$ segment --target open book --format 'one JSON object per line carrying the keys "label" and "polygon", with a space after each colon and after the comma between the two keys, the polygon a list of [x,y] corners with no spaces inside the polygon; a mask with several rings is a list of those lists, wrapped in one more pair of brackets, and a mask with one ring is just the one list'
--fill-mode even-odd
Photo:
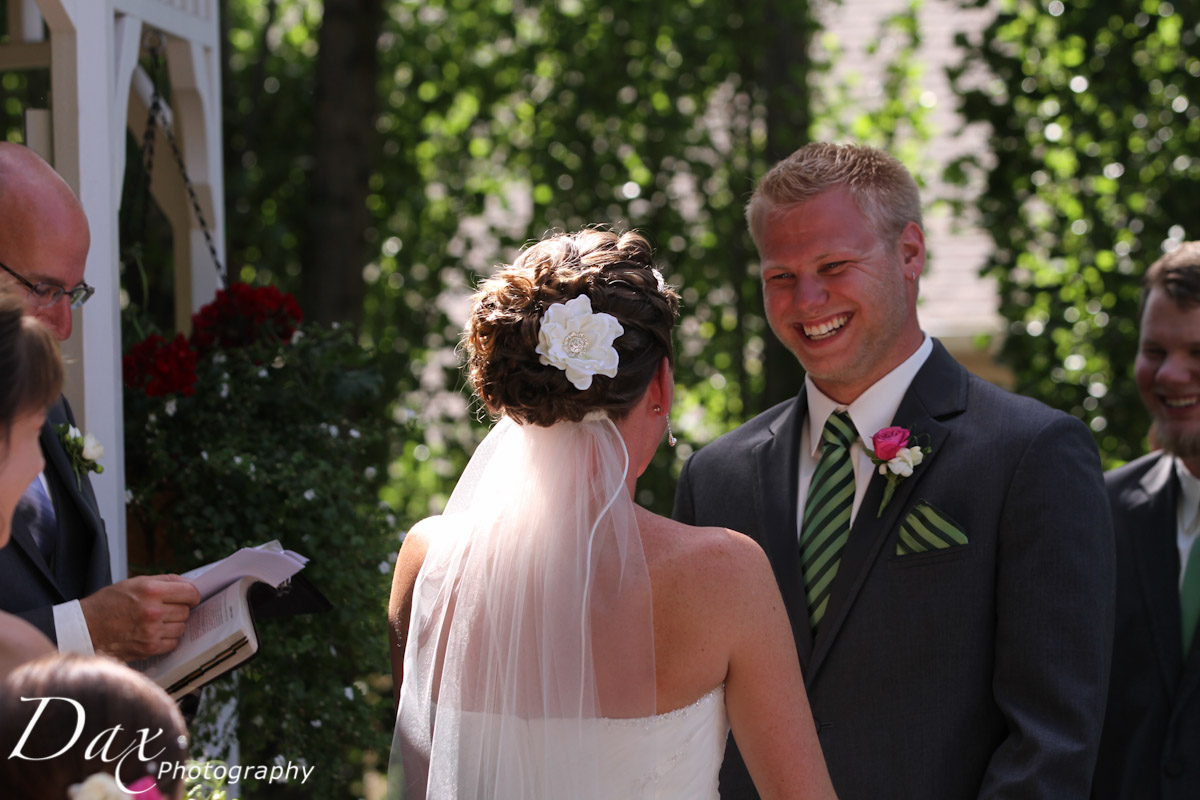
{"label": "open book", "polygon": [[[288,613],[287,605],[274,602],[281,592],[286,593],[291,581],[307,562],[307,558],[281,548],[277,541],[255,548],[244,548],[226,558],[183,574],[199,588],[202,600],[190,613],[185,630],[176,648],[170,652],[131,664],[177,699],[208,683],[246,661],[258,651],[259,645],[255,622],[255,609],[265,604],[275,605],[274,613]],[[323,597],[306,582],[307,587],[328,607]],[[315,608],[293,608],[292,613],[319,609]]]}

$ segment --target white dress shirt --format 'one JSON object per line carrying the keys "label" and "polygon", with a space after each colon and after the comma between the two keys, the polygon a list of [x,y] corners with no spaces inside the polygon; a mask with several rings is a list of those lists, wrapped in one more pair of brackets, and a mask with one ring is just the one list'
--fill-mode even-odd
{"label": "white dress shirt", "polygon": [[878,469],[871,461],[863,442],[870,442],[874,433],[891,425],[900,404],[912,381],[932,351],[932,340],[926,334],[921,344],[911,356],[865,391],[848,406],[840,405],[821,392],[806,374],[805,389],[808,403],[807,424],[801,425],[797,526],[797,540],[801,535],[807,492],[819,458],[822,431],[829,415],[838,409],[847,411],[860,437],[850,446],[855,465],[855,492],[851,515],[852,524],[857,515],[871,477]]}
{"label": "white dress shirt", "polygon": [[1179,584],[1181,589],[1187,564],[1193,547],[1200,533],[1200,480],[1188,470],[1181,459],[1174,457],[1174,465],[1181,489],[1177,510],[1177,544],[1180,556]]}

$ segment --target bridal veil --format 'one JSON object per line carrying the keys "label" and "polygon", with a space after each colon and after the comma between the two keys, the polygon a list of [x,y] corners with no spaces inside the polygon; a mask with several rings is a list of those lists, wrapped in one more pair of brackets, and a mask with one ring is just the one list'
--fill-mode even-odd
{"label": "bridal veil", "polygon": [[[598,798],[606,766],[597,740],[606,719],[647,719],[655,714],[654,638],[650,582],[632,501],[625,484],[630,464],[622,437],[608,417],[594,412],[578,423],[561,422],[545,427],[502,419],[480,444],[452,495],[437,533],[433,535],[414,591],[391,768],[389,797],[468,798]],[[621,769],[652,776],[658,754],[645,745],[622,757],[645,761],[645,765],[622,763]]]}

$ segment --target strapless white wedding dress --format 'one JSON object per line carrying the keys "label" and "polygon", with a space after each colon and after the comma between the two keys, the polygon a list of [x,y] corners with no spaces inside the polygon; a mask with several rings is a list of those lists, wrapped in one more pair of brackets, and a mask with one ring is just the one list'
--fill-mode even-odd
{"label": "strapless white wedding dress", "polygon": [[[729,727],[722,684],[686,707],[651,717],[624,719],[601,718],[593,720],[595,730],[586,736],[596,749],[595,763],[600,767],[595,782],[577,794],[591,798],[685,800],[718,800],[718,772],[724,755]],[[569,785],[574,776],[553,775],[556,765],[536,758],[526,762],[529,769],[547,772],[540,775],[526,775],[528,786]],[[491,727],[486,715],[464,713],[460,730],[464,738],[486,735]],[[531,720],[526,722],[530,741],[539,741],[548,733],[553,736],[554,720]],[[453,800],[456,793],[439,787],[435,778],[428,788],[428,799]],[[646,758],[649,752],[654,753],[653,764]],[[468,748],[475,742],[463,742]]]}
{"label": "strapless white wedding dress", "polygon": [[[718,800],[718,772],[723,759],[729,727],[724,701],[724,686],[719,686],[688,706],[663,714],[641,719],[608,719],[596,720],[601,729],[598,739],[604,757],[600,760],[613,766],[603,779],[612,783],[602,795],[613,798],[669,798],[705,800]],[[649,745],[659,749],[653,774],[626,774],[621,765],[640,763],[639,755]]]}

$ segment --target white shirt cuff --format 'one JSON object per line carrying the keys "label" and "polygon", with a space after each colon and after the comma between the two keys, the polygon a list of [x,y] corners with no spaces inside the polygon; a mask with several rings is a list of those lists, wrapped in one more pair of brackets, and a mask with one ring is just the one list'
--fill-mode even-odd
{"label": "white shirt cuff", "polygon": [[88,655],[94,655],[94,650],[91,638],[81,606],[78,600],[73,601],[53,606],[53,615],[59,653],[74,653]]}

